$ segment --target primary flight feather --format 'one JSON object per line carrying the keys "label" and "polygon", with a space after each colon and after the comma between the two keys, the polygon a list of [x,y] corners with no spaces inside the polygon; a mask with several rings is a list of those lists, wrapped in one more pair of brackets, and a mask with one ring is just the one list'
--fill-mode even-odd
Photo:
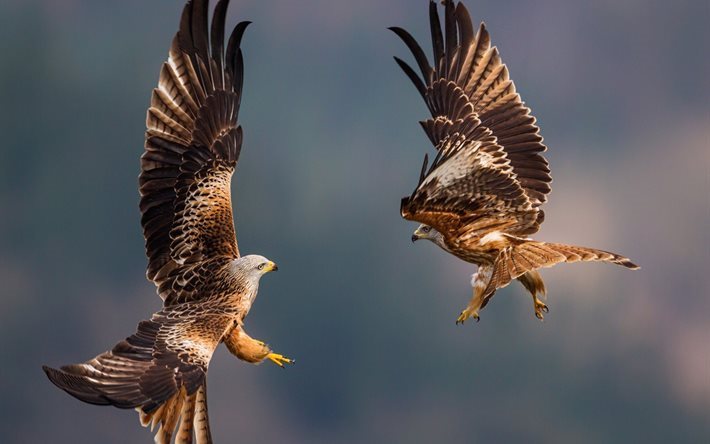
{"label": "primary flight feather", "polygon": [[436,3],[430,0],[429,10],[433,57],[431,64],[417,41],[404,28],[390,28],[411,51],[421,75],[400,58],[394,58],[423,97],[433,117],[420,123],[438,152],[430,166],[425,157],[417,187],[411,195],[402,199],[401,216],[420,223],[411,240],[427,239],[456,256],[479,267],[472,278],[473,296],[456,321],[460,324],[470,318],[479,319],[479,313],[498,289],[517,279],[532,294],[535,314],[541,320],[548,307],[537,295],[545,296],[546,290],[538,269],[564,262],[587,261],[605,261],[633,269],[639,268],[625,257],[598,249],[535,241],[527,237],[538,231],[545,215],[539,207],[546,201],[552,180],[546,159],[540,154],[546,150],[534,117],[522,101],[483,22],[475,33],[468,11],[462,3],[445,0],[443,31]]}
{"label": "primary flight feather", "polygon": [[159,426],[155,441],[168,444],[175,433],[175,443],[191,443],[194,434],[198,443],[211,443],[206,404],[206,380],[208,365],[217,346],[223,342],[234,355],[247,362],[258,363],[268,359],[282,367],[293,361],[272,351],[264,342],[253,339],[244,330],[243,323],[257,294],[260,277],[278,268],[273,262],[259,255],[240,256],[232,216],[230,185],[242,146],[242,130],[238,123],[243,79],[243,63],[240,41],[249,21],[236,25],[224,50],[225,22],[228,0],[219,0],[215,7],[211,26],[208,30],[208,0],[188,1],[183,11],[178,32],[170,48],[168,61],[163,64],[147,115],[145,151],[141,158],[140,207],[148,260],[147,277],[154,282],[164,307],[149,320],[139,323],[136,333],[88,362],[56,368],[44,367],[46,374],[53,383],[73,396],[87,403],[137,409],[143,425]]}

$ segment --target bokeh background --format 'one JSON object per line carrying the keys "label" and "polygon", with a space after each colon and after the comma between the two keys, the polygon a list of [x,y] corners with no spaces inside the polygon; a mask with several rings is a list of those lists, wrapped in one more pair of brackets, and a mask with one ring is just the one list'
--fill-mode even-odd
{"label": "bokeh background", "polygon": [[[549,291],[550,312],[542,324],[534,318],[531,300],[516,283],[498,293],[477,324],[453,325],[469,297],[472,267],[427,244],[410,244],[412,224],[398,217],[399,199],[415,186],[423,153],[431,147],[416,121],[427,116],[426,107],[390,56],[411,57],[387,26],[404,26],[428,46],[427,1],[325,0],[237,0],[230,9],[229,21],[254,20],[245,37],[246,83],[241,115],[246,141],[232,188],[241,251],[262,253],[278,262],[281,271],[266,278],[247,323],[250,332],[299,362],[285,371],[267,363],[256,368],[236,360],[221,346],[210,367],[209,394],[212,427],[216,442],[268,443],[599,442],[708,442],[710,438],[710,242],[710,57],[710,7],[707,1],[466,0],[475,21],[484,18],[518,87],[541,124],[555,181],[540,239],[570,242],[623,252],[644,267],[637,272],[602,264],[560,266],[543,272]],[[39,366],[83,361],[112,346],[161,305],[152,285],[144,279],[145,258],[139,221],[137,183],[146,108],[182,8],[180,1],[6,0],[0,3],[0,300],[0,426],[3,443],[118,443],[150,441],[134,412],[88,406],[66,396],[47,381]]]}

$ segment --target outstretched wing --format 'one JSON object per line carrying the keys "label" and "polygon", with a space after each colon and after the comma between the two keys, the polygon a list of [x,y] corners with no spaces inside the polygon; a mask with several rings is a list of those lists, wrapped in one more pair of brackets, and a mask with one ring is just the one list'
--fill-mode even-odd
{"label": "outstretched wing", "polygon": [[[410,49],[421,72],[421,77],[407,64],[399,58],[394,58],[420,92],[432,114],[432,118],[420,123],[438,151],[436,159],[428,170],[426,157],[418,187],[410,197],[403,199],[402,210],[403,217],[429,224],[446,234],[453,235],[471,227],[472,222],[479,230],[492,225],[506,226],[509,233],[530,234],[538,230],[544,214],[538,208],[546,199],[551,179],[547,162],[540,154],[546,149],[529,108],[525,107],[495,47],[491,47],[488,33],[483,23],[475,35],[470,17],[463,4],[446,0],[443,33],[435,2],[430,2],[430,22],[434,57],[432,66],[416,40],[402,28],[391,28]],[[480,220],[487,216],[498,218],[498,222]]]}
{"label": "outstretched wing", "polygon": [[401,213],[404,218],[424,223],[433,227],[450,239],[457,239],[467,233],[483,233],[494,230],[516,233],[524,232],[537,223],[539,212],[533,206],[515,177],[509,160],[488,129],[480,125],[475,115],[471,114],[459,120],[458,127],[452,133],[444,136],[437,146],[439,152],[430,169],[425,173],[427,162],[426,157],[419,184],[412,195],[402,200]]}
{"label": "outstretched wing", "polygon": [[234,29],[230,37],[225,56],[224,45],[225,20],[228,0],[220,0],[215,7],[210,34],[208,38],[208,0],[194,0],[187,3],[183,11],[179,30],[172,43],[167,61],[162,66],[158,88],[154,89],[146,121],[147,128],[144,154],[141,158],[140,184],[142,221],[148,259],[147,277],[157,285],[159,294],[164,300],[172,293],[180,290],[181,280],[173,278],[176,274],[203,261],[217,257],[239,258],[231,205],[230,181],[239,156],[243,133],[237,122],[243,79],[243,64],[240,43],[244,31],[249,22],[241,22]]}
{"label": "outstretched wing", "polygon": [[167,434],[168,439],[181,415],[193,415],[195,398],[199,389],[205,385],[208,365],[212,355],[223,335],[232,325],[231,317],[221,314],[204,314],[196,310],[190,314],[167,311],[158,312],[149,320],[139,323],[136,333],[120,342],[112,349],[84,363],[64,366],[59,369],[43,367],[50,380],[61,389],[84,402],[100,405],[111,405],[121,408],[135,408],[140,411],[144,424],[149,419],[156,423],[161,423],[159,434]]}

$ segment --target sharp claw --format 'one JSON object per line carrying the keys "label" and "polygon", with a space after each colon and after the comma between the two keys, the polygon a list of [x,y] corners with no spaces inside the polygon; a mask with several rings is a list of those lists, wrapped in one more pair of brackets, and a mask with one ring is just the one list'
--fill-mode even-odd
{"label": "sharp claw", "polygon": [[456,321],[456,325],[463,325],[467,319],[472,318],[474,318],[478,323],[480,319],[479,314],[475,313],[469,315],[468,313],[468,309],[464,310],[463,310]]}
{"label": "sharp claw", "polygon": [[296,361],[276,353],[271,353],[266,357],[270,360],[277,365],[282,368],[286,368],[284,364],[292,364]]}
{"label": "sharp claw", "polygon": [[542,309],[545,313],[549,313],[549,309],[548,306],[544,305]]}

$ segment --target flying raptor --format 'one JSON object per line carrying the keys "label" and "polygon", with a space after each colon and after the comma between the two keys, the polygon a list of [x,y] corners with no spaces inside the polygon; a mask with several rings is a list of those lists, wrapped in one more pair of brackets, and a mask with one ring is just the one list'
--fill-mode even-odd
{"label": "flying raptor", "polygon": [[483,22],[475,33],[469,13],[462,3],[454,4],[452,0],[444,0],[444,24],[443,31],[436,2],[430,1],[429,10],[433,57],[431,65],[421,47],[406,30],[396,27],[390,28],[411,51],[421,75],[399,58],[394,59],[419,91],[433,117],[420,123],[438,153],[429,167],[426,154],[416,189],[401,201],[401,217],[420,223],[411,240],[427,239],[458,258],[477,265],[479,270],[472,277],[473,297],[455,322],[462,323],[471,317],[479,321],[479,314],[497,291],[516,279],[532,294],[535,315],[541,320],[548,308],[538,295],[545,297],[546,290],[538,269],[564,262],[599,261],[614,263],[631,269],[639,269],[628,258],[602,250],[556,243],[540,242],[527,237],[538,231],[545,217],[541,207],[550,191],[551,174],[546,159],[540,154],[546,150],[534,117],[522,101],[496,48],[491,46],[490,36]]}
{"label": "flying raptor", "polygon": [[140,207],[148,261],[147,277],[156,285],[164,306],[148,320],[139,323],[136,332],[109,350],[86,362],[54,369],[45,366],[44,371],[53,383],[73,396],[87,403],[137,409],[142,425],[160,426],[154,441],[167,444],[176,430],[175,443],[191,443],[194,431],[198,443],[211,443],[206,404],[206,379],[209,362],[217,346],[222,342],[237,358],[256,364],[267,359],[282,367],[294,361],[272,351],[264,342],[253,339],[245,332],[243,324],[257,294],[260,277],[278,269],[273,262],[259,255],[240,256],[235,233],[231,205],[230,182],[238,160],[242,143],[242,130],[237,120],[242,93],[243,63],[240,41],[249,21],[236,24],[224,51],[225,21],[229,0],[219,0],[214,9],[211,27],[208,31],[208,0],[187,1],[182,14],[178,32],[171,45],[168,60],[162,66],[158,86],[153,92],[147,116],[145,151],[141,158],[140,189]]}

